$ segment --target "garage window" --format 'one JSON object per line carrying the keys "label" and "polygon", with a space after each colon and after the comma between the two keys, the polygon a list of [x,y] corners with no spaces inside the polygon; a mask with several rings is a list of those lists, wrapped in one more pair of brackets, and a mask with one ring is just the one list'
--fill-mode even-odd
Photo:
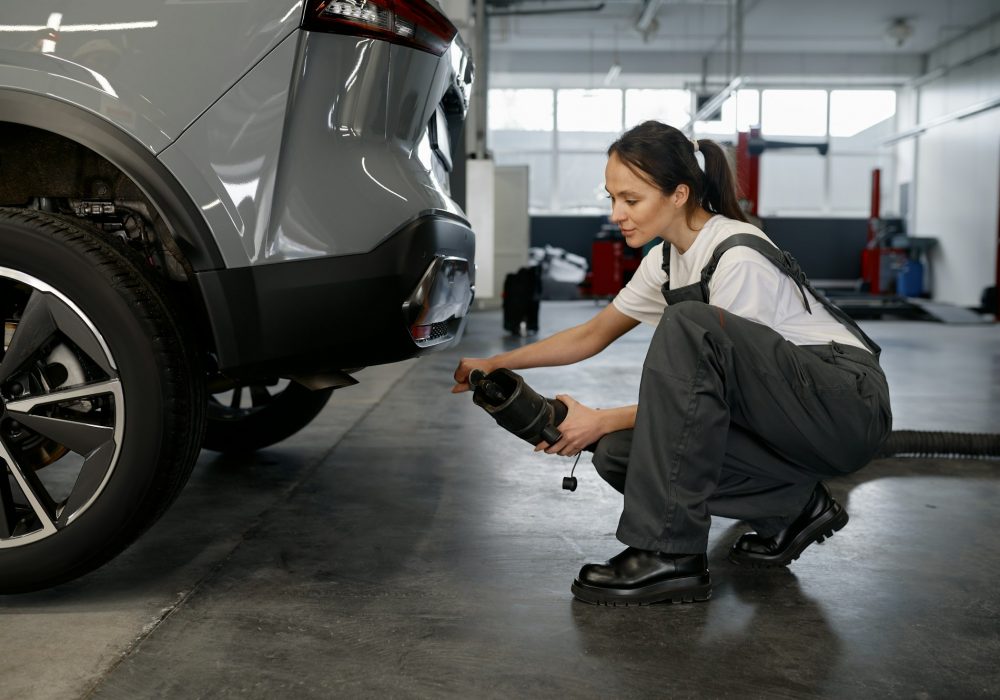
{"label": "garage window", "polygon": [[830,94],[830,135],[836,137],[852,137],[894,116],[896,109],[896,93],[892,90],[833,90]]}
{"label": "garage window", "polygon": [[823,90],[764,90],[762,95],[761,116],[761,130],[763,135],[784,136],[820,137],[827,135],[827,92]]}
{"label": "garage window", "polygon": [[493,131],[505,130],[514,131],[540,131],[551,132],[553,128],[553,89],[491,89],[488,96],[488,130]]}
{"label": "garage window", "polygon": [[732,138],[737,131],[748,131],[751,126],[755,126],[759,123],[760,117],[759,91],[750,89],[735,91],[722,105],[720,119],[711,121],[696,121],[694,127],[694,131],[698,136],[711,137],[723,137]]}
{"label": "garage window", "polygon": [[689,91],[680,89],[628,89],[625,95],[625,130],[648,120],[657,120],[679,128],[690,119],[691,96]]}
{"label": "garage window", "polygon": [[622,108],[621,91],[614,89],[565,89],[558,91],[558,128],[560,132],[598,132],[614,134],[622,130]]}

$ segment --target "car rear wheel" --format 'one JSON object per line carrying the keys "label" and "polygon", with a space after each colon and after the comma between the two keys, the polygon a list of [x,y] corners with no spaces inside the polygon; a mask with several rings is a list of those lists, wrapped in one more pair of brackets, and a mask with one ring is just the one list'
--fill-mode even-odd
{"label": "car rear wheel", "polygon": [[130,254],[70,220],[31,211],[0,209],[0,315],[5,325],[0,357],[0,594],[39,589],[82,575],[114,557],[157,519],[180,492],[197,457],[204,426],[205,391],[200,357],[162,287]]}
{"label": "car rear wheel", "polygon": [[227,391],[211,394],[208,404],[208,425],[203,447],[220,452],[249,452],[281,442],[306,426],[319,414],[331,397],[333,389],[312,391],[295,382],[285,379],[241,385]]}

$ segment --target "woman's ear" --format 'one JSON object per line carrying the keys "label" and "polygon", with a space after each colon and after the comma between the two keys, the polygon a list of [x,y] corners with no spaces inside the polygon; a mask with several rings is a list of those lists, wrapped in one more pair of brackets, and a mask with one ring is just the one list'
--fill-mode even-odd
{"label": "woman's ear", "polygon": [[686,203],[690,194],[690,188],[684,183],[677,185],[671,197],[675,207],[682,208]]}

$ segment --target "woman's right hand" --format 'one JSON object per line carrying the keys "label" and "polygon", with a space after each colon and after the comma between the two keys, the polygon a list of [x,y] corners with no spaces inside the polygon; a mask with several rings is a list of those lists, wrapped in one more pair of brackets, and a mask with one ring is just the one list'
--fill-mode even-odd
{"label": "woman's right hand", "polygon": [[454,378],[456,382],[451,391],[453,393],[460,393],[471,390],[468,381],[469,375],[473,369],[479,369],[488,374],[495,369],[490,358],[462,358],[454,374]]}

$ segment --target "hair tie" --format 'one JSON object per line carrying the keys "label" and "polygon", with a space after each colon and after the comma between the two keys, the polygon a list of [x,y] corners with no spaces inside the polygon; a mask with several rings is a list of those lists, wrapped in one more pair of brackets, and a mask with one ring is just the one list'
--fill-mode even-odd
{"label": "hair tie", "polygon": [[691,141],[693,145],[693,149],[695,153],[699,152],[699,145],[697,140],[693,139],[691,139]]}

